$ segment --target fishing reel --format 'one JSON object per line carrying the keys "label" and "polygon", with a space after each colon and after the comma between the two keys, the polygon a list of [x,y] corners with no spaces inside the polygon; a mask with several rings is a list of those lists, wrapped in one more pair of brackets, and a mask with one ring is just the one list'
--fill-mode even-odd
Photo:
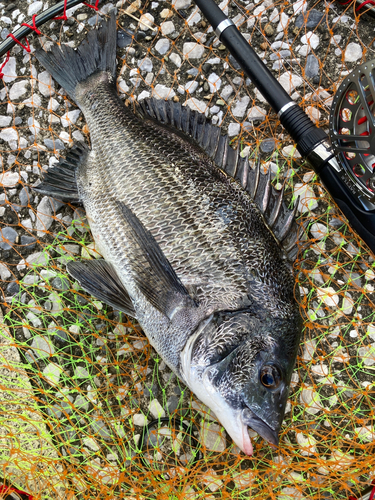
{"label": "fishing reel", "polygon": [[375,59],[358,66],[352,71],[341,84],[334,97],[330,114],[329,127],[332,149],[341,168],[337,173],[341,179],[350,189],[366,210],[375,210]]}

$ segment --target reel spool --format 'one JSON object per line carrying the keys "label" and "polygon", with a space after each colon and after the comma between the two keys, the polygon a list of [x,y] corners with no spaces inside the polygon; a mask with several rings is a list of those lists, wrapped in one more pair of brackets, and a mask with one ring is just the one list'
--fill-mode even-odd
{"label": "reel spool", "polygon": [[330,116],[330,134],[333,150],[339,163],[342,167],[340,176],[345,183],[358,198],[367,210],[375,209],[375,59],[356,67],[341,84],[333,100]]}

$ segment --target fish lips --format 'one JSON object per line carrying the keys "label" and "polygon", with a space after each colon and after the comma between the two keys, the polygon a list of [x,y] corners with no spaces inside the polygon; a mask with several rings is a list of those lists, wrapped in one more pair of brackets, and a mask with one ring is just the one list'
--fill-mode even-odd
{"label": "fish lips", "polygon": [[279,439],[278,435],[279,429],[273,429],[253,412],[247,408],[242,411],[242,420],[244,424],[252,428],[256,432],[264,439],[275,446],[279,446]]}

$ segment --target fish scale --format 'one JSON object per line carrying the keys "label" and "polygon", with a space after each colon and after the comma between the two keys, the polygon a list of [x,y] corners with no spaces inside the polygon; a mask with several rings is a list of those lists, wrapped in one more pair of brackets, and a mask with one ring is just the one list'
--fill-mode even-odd
{"label": "fish scale", "polygon": [[151,100],[126,108],[115,90],[115,67],[116,19],[113,11],[109,20],[75,51],[68,47],[53,46],[50,54],[38,49],[37,58],[81,108],[90,130],[91,148],[75,145],[68,157],[49,170],[41,184],[34,189],[66,201],[83,203],[94,239],[103,259],[71,262],[67,265],[68,272],[87,292],[138,320],[149,341],[166,363],[196,395],[213,410],[238,446],[250,456],[253,451],[247,427],[252,428],[271,443],[277,444],[301,333],[301,320],[294,296],[294,279],[289,258],[295,256],[295,244],[299,231],[281,197],[259,169],[252,170],[247,158],[240,158],[217,128],[207,123],[205,117],[177,104]]}

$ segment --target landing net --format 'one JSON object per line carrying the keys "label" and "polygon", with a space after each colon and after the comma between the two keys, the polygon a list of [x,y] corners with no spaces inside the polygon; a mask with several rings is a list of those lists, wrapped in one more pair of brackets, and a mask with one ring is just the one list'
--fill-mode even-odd
{"label": "landing net", "polygon": [[[355,235],[313,172],[298,163],[298,152],[276,116],[189,0],[116,2],[102,1],[94,8],[82,5],[66,11],[66,19],[53,20],[28,37],[10,51],[0,90],[0,186],[0,276],[1,280],[0,393],[0,481],[28,492],[36,499],[253,499],[307,500],[356,498],[375,476],[374,383],[375,367],[374,260],[365,244]],[[105,18],[112,7],[118,8],[118,90],[126,105],[150,96],[178,101],[209,116],[244,151],[254,151],[261,157],[263,170],[270,169],[276,188],[285,184],[288,201],[292,206],[299,194],[299,221],[309,223],[310,248],[301,251],[295,266],[304,332],[278,449],[272,448],[253,432],[254,456],[249,459],[237,449],[213,415],[182,385],[151,347],[137,324],[84,292],[66,273],[66,263],[73,259],[98,257],[83,209],[35,194],[29,187],[77,141],[91,142],[82,113],[42,68],[32,53],[41,44],[47,49],[52,40],[76,47],[86,34]],[[329,106],[341,81],[355,65],[374,58],[375,31],[368,4],[358,10],[358,3],[265,0],[256,3],[225,0],[219,3],[286,89],[320,127],[328,131]],[[52,2],[0,2],[0,35],[2,39]]]}

